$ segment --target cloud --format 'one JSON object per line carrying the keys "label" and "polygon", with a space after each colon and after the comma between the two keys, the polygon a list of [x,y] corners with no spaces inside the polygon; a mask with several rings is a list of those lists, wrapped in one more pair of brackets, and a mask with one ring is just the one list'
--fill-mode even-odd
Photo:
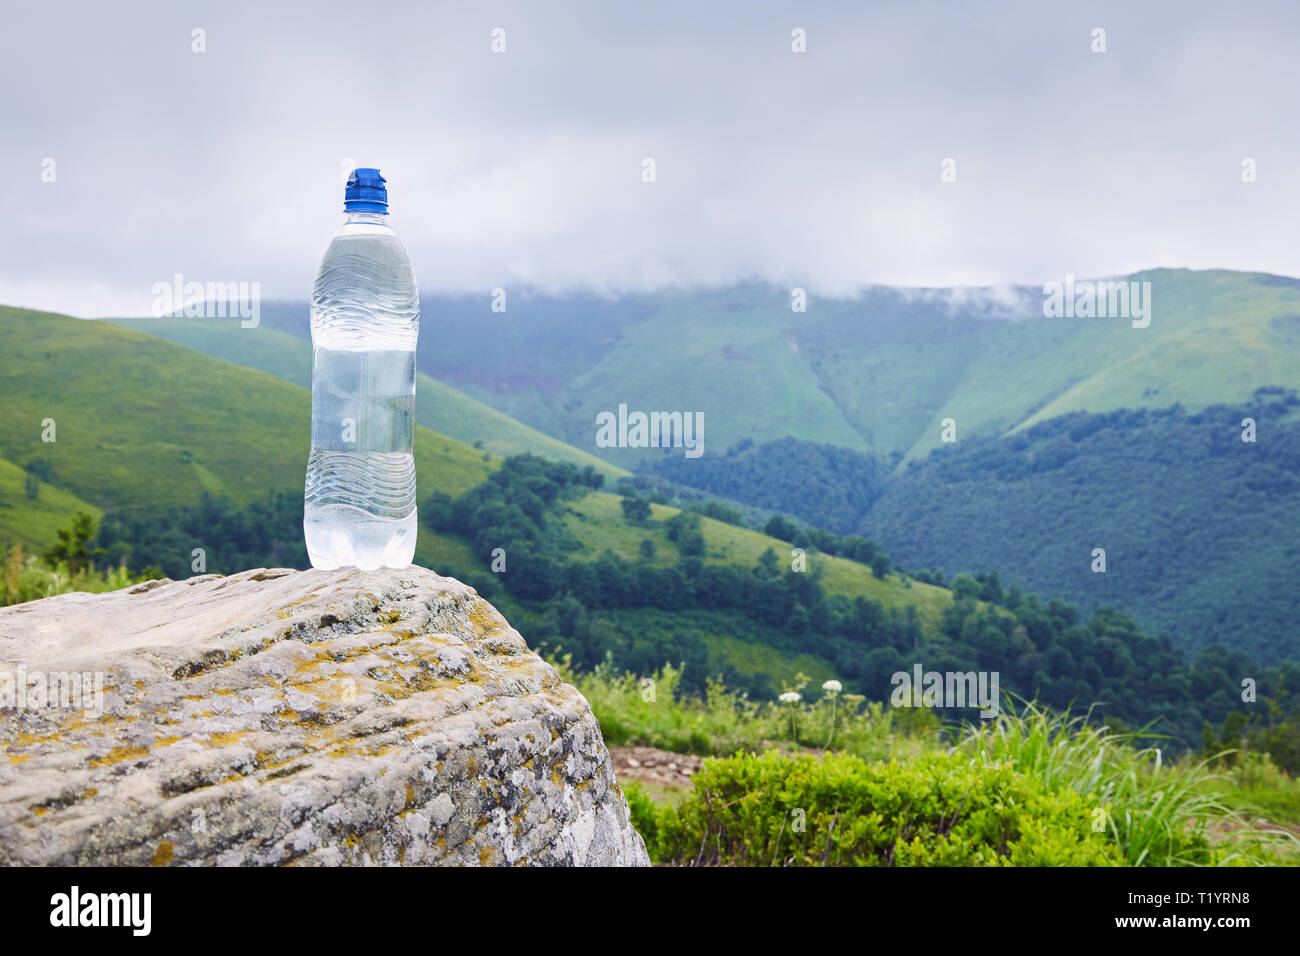
{"label": "cloud", "polygon": [[[472,291],[515,285],[606,292],[727,283],[751,276],[843,296],[871,284],[1008,286],[1074,275],[1118,274],[1155,266],[1222,267],[1300,274],[1300,188],[1290,172],[1300,161],[1300,131],[1291,120],[1298,16],[1285,4],[1101,3],[1082,13],[1032,2],[979,5],[733,3],[384,4],[131,4],[130,11],[92,4],[23,6],[0,39],[0,77],[7,88],[0,153],[6,226],[0,234],[0,301],[98,316],[149,311],[151,285],[179,272],[196,281],[259,281],[267,298],[304,298],[340,211],[344,165],[379,165],[389,178],[394,217],[425,291]],[[807,53],[790,52],[793,28],[807,31]],[[491,30],[505,28],[506,53],[491,53]],[[1092,53],[1092,29],[1106,29],[1107,52]],[[1256,160],[1257,182],[1241,182],[1242,159]],[[206,53],[191,52],[193,29],[205,30]],[[940,181],[943,160],[955,160],[956,182]],[[655,160],[656,182],[641,181],[643,159]],[[56,160],[56,181],[41,182],[44,159]]]}

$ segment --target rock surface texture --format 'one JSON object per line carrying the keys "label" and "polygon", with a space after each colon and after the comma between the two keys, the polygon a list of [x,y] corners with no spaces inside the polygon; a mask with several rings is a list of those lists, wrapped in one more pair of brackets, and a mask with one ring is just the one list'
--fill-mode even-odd
{"label": "rock surface texture", "polygon": [[[648,865],[591,709],[472,588],[419,567],[381,572],[260,570],[146,584],[104,595],[68,594],[0,611],[0,864],[216,865],[509,864]],[[102,711],[94,699],[95,673],[102,675]]]}

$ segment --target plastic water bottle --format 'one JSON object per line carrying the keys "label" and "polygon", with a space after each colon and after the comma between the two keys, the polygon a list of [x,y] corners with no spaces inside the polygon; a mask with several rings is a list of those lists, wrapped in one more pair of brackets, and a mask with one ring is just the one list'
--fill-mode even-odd
{"label": "plastic water bottle", "polygon": [[345,190],[345,221],[330,243],[316,277],[310,308],[313,360],[311,451],[306,474],[304,524],[307,551],[313,568],[329,569],[350,566],[366,569],[408,566],[414,554],[417,533],[416,484],[413,455],[415,372],[415,351],[420,320],[417,284],[402,244],[387,223],[386,181],[375,168],[358,168],[351,174]]}

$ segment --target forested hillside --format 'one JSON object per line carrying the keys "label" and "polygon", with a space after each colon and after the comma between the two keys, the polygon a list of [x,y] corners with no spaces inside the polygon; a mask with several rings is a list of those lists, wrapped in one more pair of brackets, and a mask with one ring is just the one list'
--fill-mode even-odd
{"label": "forested hillside", "polygon": [[[995,570],[1026,588],[1067,597],[1087,609],[1113,604],[1190,649],[1220,640],[1270,659],[1298,653],[1289,542],[1300,530],[1285,466],[1271,459],[1292,436],[1274,411],[1260,409],[1257,389],[1300,388],[1300,282],[1283,276],[1216,270],[1158,269],[1116,279],[1150,286],[1148,326],[1136,329],[1127,318],[1045,318],[1041,288],[938,290],[869,288],[856,297],[832,298],[757,283],[609,298],[549,296],[511,289],[504,312],[493,312],[490,296],[425,297],[423,308],[439,340],[421,344],[420,367],[478,399],[589,454],[758,508],[780,511],[838,533],[866,533],[909,569]],[[694,411],[704,416],[704,455],[687,460],[678,449],[597,448],[594,416],[622,403],[633,409]],[[305,335],[303,308],[267,309],[266,322]],[[1073,416],[1112,415],[1099,436],[1058,441],[1055,434],[1089,428]],[[1239,442],[1242,417],[1259,419],[1259,441]],[[1108,572],[1091,572],[1091,552],[1107,547]],[[1221,429],[1191,417],[1221,406]],[[1025,447],[1012,440],[1037,425],[1049,426]],[[1035,463],[1024,475],[1007,470],[1028,454]],[[936,465],[960,460],[964,478]],[[1224,454],[1211,440],[1238,443]]]}
{"label": "forested hillside", "polygon": [[[701,463],[662,461],[655,472],[740,501],[782,509],[810,524],[876,539],[903,567],[954,573],[998,570],[1006,580],[1041,593],[1058,595],[1090,611],[1107,604],[1130,612],[1152,633],[1169,633],[1185,647],[1227,642],[1269,662],[1296,653],[1296,622],[1300,620],[1300,553],[1295,534],[1300,528],[1300,402],[1292,392],[1265,387],[1248,403],[1202,409],[1124,410],[1103,414],[1071,413],[1004,437],[971,437],[941,447],[892,476],[879,476],[869,455],[790,440],[734,450]],[[1106,550],[1106,572],[1092,572],[1094,547]]]}
{"label": "forested hillside", "polygon": [[[1264,390],[1251,404],[1212,407],[1198,412],[1133,410],[1062,416],[1006,438],[969,438],[908,467],[858,527],[878,538],[904,566],[965,570],[999,569],[1005,578],[1093,609],[1107,604],[1127,610],[1153,632],[1169,632],[1191,647],[1226,642],[1268,662],[1295,655],[1300,604],[1300,426],[1297,397]],[[1106,572],[1092,571],[1094,548],[1105,548]],[[1255,441],[1242,441],[1246,418],[1255,421]]]}
{"label": "forested hillside", "polygon": [[[1300,665],[1289,661],[1281,671],[1257,668],[1244,653],[1215,646],[1190,659],[1169,640],[1144,635],[1129,616],[1104,608],[1087,617],[1064,601],[1042,599],[1002,585],[998,575],[958,576],[937,628],[927,628],[914,609],[888,609],[870,598],[836,593],[819,566],[803,572],[772,548],[750,563],[720,561],[700,529],[700,517],[673,511],[657,521],[651,508],[625,498],[624,521],[645,537],[638,558],[630,560],[608,550],[597,555],[574,536],[565,517],[599,486],[599,476],[529,457],[510,459],[483,484],[456,499],[440,494],[423,511],[436,531],[466,536],[478,554],[500,548],[507,562],[497,578],[511,598],[545,613],[532,639],[572,655],[574,662],[590,668],[608,657],[616,667],[645,673],[661,660],[684,662],[683,686],[701,692],[710,673],[709,631],[729,627],[788,656],[804,653],[831,663],[852,688],[877,701],[889,698],[892,675],[918,664],[931,671],[999,671],[1003,690],[1064,708],[1084,700],[1099,705],[1099,716],[1173,736],[1181,747],[1196,744],[1206,720],[1217,723],[1241,707],[1239,675],[1263,673],[1271,694],[1300,676]],[[649,625],[631,640],[612,640],[607,622],[635,612]],[[730,683],[767,697],[775,690],[770,681],[731,672]],[[861,539],[822,534],[820,539],[838,551],[875,547]],[[669,561],[662,561],[664,537],[674,548]],[[791,538],[805,536],[799,528],[786,525]],[[676,615],[676,627],[662,615]]]}

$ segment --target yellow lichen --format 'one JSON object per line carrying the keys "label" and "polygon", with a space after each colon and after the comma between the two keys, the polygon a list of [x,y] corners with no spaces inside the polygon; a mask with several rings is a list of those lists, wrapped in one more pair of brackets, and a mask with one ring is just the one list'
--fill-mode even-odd
{"label": "yellow lichen", "polygon": [[115,764],[130,759],[146,756],[148,752],[147,748],[139,747],[116,746],[111,749],[107,755],[99,758],[91,758],[90,764],[97,767]]}
{"label": "yellow lichen", "polygon": [[230,732],[216,733],[209,735],[208,744],[213,747],[223,747],[238,741],[242,737],[251,732],[250,729]]}

